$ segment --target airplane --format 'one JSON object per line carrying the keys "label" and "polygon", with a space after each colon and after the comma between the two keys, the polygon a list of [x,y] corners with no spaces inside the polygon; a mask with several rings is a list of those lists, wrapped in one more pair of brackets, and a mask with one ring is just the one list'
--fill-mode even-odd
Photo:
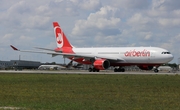
{"label": "airplane", "polygon": [[37,68],[40,70],[55,70],[64,69],[65,67],[58,65],[41,65]]}
{"label": "airplane", "polygon": [[73,63],[73,60],[72,60],[67,64],[59,64],[59,65],[64,67],[68,69],[72,68],[70,67],[77,69],[83,68],[83,64],[77,63]]}
{"label": "airplane", "polygon": [[167,50],[162,48],[156,47],[102,47],[82,48],[78,48],[73,46],[69,41],[58,23],[59,22],[53,22],[53,24],[57,48],[53,49],[42,48],[36,47],[36,49],[45,50],[48,52],[41,51],[21,50],[20,50],[15,47],[11,45],[10,45],[14,50],[24,52],[44,53],[52,55],[52,57],[59,55],[63,55],[62,56],[71,60],[79,63],[82,64],[92,65],[93,66],[89,68],[89,72],[100,72],[98,71],[103,70],[107,69],[112,66],[114,67],[114,72],[125,72],[125,66],[130,66],[135,65],[139,67],[140,69],[145,70],[152,70],[155,66],[154,72],[156,73],[159,71],[158,68],[161,64],[167,63],[171,61],[174,58],[172,54]]}

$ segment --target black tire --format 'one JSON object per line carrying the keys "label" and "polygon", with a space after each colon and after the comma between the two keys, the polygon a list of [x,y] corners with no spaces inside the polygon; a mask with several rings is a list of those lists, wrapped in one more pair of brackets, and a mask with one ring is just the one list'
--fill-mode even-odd
{"label": "black tire", "polygon": [[116,68],[114,68],[114,72],[118,72],[118,69]]}
{"label": "black tire", "polygon": [[88,69],[90,73],[91,72],[94,70],[91,68]]}
{"label": "black tire", "polygon": [[125,72],[125,69],[123,68],[118,68],[118,72]]}
{"label": "black tire", "polygon": [[154,72],[157,73],[160,71],[158,69],[154,69]]}
{"label": "black tire", "polygon": [[93,72],[96,72],[96,70],[97,69],[93,68]]}
{"label": "black tire", "polygon": [[121,72],[125,72],[125,69],[123,68],[122,67]]}

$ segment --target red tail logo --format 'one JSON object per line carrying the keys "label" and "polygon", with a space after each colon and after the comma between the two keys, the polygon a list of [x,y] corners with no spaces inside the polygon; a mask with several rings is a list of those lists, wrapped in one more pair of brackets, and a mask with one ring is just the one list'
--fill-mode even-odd
{"label": "red tail logo", "polygon": [[63,46],[63,34],[62,36],[63,33],[58,24],[57,23],[53,23],[54,25],[54,30],[56,39],[57,45],[58,48],[62,48]]}
{"label": "red tail logo", "polygon": [[69,42],[64,33],[60,27],[58,23],[59,22],[53,22],[55,36],[57,45],[58,48],[55,50],[60,50],[58,49],[64,50],[62,51],[68,53],[66,52],[71,53],[72,53],[72,46]]}
{"label": "red tail logo", "polygon": [[[56,37],[57,43],[60,44],[62,43],[62,36],[59,32],[58,35]],[[57,32],[57,31],[56,30],[56,32]]]}

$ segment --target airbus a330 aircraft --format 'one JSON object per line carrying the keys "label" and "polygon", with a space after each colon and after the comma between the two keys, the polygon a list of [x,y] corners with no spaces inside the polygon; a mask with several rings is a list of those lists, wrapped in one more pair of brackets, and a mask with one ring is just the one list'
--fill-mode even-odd
{"label": "airbus a330 aircraft", "polygon": [[123,72],[126,70],[122,67],[126,66],[137,65],[140,69],[145,70],[150,70],[154,68],[152,67],[155,67],[154,72],[158,72],[158,67],[162,64],[167,63],[173,59],[173,55],[167,50],[162,48],[156,47],[121,47],[91,48],[76,48],[70,44],[70,43],[62,30],[59,25],[58,22],[53,22],[54,29],[57,46],[57,48],[53,49],[42,48],[38,48],[36,49],[46,50],[47,52],[36,51],[32,51],[20,50],[15,47],[11,45],[12,48],[17,51],[28,52],[41,53],[45,53],[50,54],[53,56],[61,55],[71,60],[79,63],[84,64],[92,65],[92,69],[90,66],[89,71],[92,72],[99,72],[99,70],[103,70],[108,69],[110,66],[117,67],[119,68],[114,68],[114,72]]}

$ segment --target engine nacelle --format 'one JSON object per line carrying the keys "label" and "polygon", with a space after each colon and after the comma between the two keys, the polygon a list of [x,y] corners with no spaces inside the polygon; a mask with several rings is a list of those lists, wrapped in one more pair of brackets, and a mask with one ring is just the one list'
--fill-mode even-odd
{"label": "engine nacelle", "polygon": [[138,67],[142,70],[152,70],[153,68],[153,66],[143,65]]}
{"label": "engine nacelle", "polygon": [[110,62],[107,60],[102,59],[98,59],[94,61],[94,64],[93,62],[94,68],[95,68],[99,70],[104,70],[110,67]]}

